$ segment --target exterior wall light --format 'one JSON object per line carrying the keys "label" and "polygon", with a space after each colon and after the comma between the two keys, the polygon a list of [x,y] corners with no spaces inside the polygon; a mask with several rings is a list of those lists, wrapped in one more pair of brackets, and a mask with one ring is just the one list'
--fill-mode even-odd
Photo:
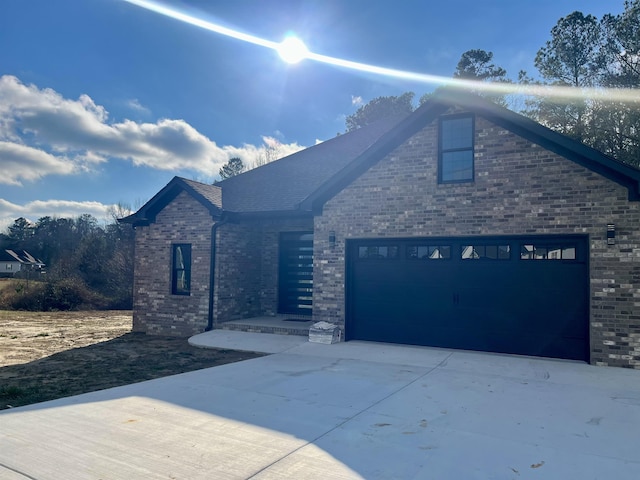
{"label": "exterior wall light", "polygon": [[615,239],[616,233],[615,228],[615,224],[608,224],[607,227],[607,245],[615,245]]}

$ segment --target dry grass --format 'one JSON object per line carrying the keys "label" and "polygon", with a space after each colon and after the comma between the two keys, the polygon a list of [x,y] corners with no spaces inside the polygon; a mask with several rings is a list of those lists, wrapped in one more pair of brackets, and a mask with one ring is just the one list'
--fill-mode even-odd
{"label": "dry grass", "polygon": [[146,335],[131,332],[132,312],[115,311],[69,312],[48,312],[44,313],[0,311],[0,409],[9,408],[132,383],[243,360],[256,357],[260,354],[217,349],[201,349],[190,346],[185,338]]}

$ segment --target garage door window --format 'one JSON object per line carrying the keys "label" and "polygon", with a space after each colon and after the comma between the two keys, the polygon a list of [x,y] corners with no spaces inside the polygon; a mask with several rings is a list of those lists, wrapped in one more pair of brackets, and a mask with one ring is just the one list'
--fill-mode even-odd
{"label": "garage door window", "polygon": [[419,245],[417,246],[411,246],[407,247],[407,257],[411,259],[428,260],[451,259],[451,245]]}
{"label": "garage door window", "polygon": [[520,258],[523,260],[576,260],[576,245],[554,245],[532,244],[523,244],[521,247],[521,251]]}
{"label": "garage door window", "polygon": [[398,258],[398,254],[399,250],[398,246],[380,245],[375,245],[373,246],[360,246],[358,250],[358,255],[360,259],[394,259]]}
{"label": "garage door window", "polygon": [[461,245],[461,258],[464,260],[510,260],[510,245],[504,245],[494,244],[492,245]]}

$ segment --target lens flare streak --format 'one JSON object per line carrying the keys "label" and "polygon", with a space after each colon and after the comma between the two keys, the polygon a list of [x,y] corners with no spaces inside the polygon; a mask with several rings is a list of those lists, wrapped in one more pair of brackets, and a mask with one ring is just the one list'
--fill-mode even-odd
{"label": "lens flare streak", "polygon": [[183,22],[197,27],[246,42],[276,50],[278,49],[279,43],[260,38],[252,35],[243,33],[226,27],[209,22],[151,1],[145,0],[123,0],[126,2]]}
{"label": "lens flare streak", "polygon": [[[306,50],[302,59],[307,59],[341,68],[420,83],[436,85],[446,85],[499,94],[509,94],[538,96],[569,100],[590,98],[604,101],[640,104],[640,92],[636,89],[577,88],[566,86],[528,85],[474,81],[395,69],[367,64],[319,54]],[[283,47],[283,42],[276,42],[264,39],[207,21],[162,5],[150,0],[123,0],[126,2],[206,30],[239,40],[274,50],[280,53]]]}

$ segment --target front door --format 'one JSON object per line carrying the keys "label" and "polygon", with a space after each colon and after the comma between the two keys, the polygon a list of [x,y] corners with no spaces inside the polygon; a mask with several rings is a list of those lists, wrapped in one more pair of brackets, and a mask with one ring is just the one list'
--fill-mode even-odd
{"label": "front door", "polygon": [[312,311],[313,277],[313,232],[288,232],[281,233],[280,240],[279,267],[279,313],[303,315],[311,315]]}

